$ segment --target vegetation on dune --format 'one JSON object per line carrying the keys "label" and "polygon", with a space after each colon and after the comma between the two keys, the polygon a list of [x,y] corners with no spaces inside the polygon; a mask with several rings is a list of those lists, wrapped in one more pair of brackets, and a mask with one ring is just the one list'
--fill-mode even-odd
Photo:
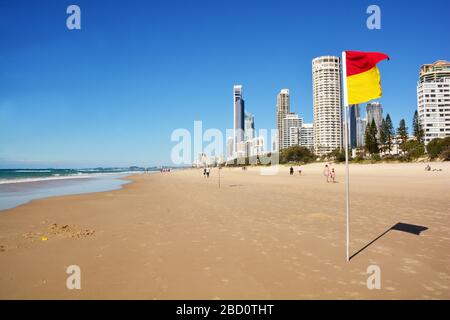
{"label": "vegetation on dune", "polygon": [[315,161],[316,157],[311,151],[311,150],[305,147],[297,146],[292,146],[290,147],[282,150],[280,154],[280,163],[282,164],[294,162],[295,163],[309,163]]}

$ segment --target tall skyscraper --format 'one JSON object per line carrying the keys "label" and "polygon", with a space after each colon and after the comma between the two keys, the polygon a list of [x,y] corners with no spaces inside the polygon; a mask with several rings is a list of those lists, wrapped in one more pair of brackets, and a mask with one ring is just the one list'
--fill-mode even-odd
{"label": "tall skyscraper", "polygon": [[278,150],[282,149],[284,144],[283,141],[283,120],[285,116],[289,113],[290,113],[290,99],[289,90],[287,89],[282,89],[278,95],[277,98],[277,127],[276,127],[278,131]]}
{"label": "tall skyscraper", "polygon": [[312,64],[313,92],[314,114],[314,149],[316,154],[323,155],[328,153],[338,148],[342,148],[342,112],[341,73],[340,58],[335,56],[324,56],[313,59]]}
{"label": "tall skyscraper", "polygon": [[234,106],[234,152],[238,151],[237,150],[237,144],[244,141],[244,134],[245,130],[244,125],[244,119],[245,107],[244,100],[242,96],[242,85],[235,85],[233,89],[234,101],[233,100]]}
{"label": "tall skyscraper", "polygon": [[364,147],[365,143],[365,136],[366,124],[366,120],[365,118],[357,117],[356,122],[356,133],[357,131],[356,138],[356,146],[357,148],[361,148]]}
{"label": "tall skyscraper", "polygon": [[424,132],[424,141],[427,145],[433,138],[442,138],[450,136],[450,62],[441,60],[431,64],[422,65],[420,69],[419,80],[417,87],[417,95],[419,120]]}
{"label": "tall skyscraper", "polygon": [[299,145],[303,147],[305,147],[311,150],[312,151],[314,151],[314,138],[313,123],[303,123],[300,130],[300,134]]}
{"label": "tall skyscraper", "polygon": [[357,131],[357,127],[358,119],[360,118],[359,105],[351,105],[349,108],[349,131],[350,143],[349,145],[352,149],[357,147],[357,136],[358,132]]}
{"label": "tall skyscraper", "polygon": [[281,149],[287,148],[295,145],[299,145],[300,129],[303,123],[303,119],[298,116],[297,114],[293,113],[289,113],[283,118],[282,129],[282,145]]}
{"label": "tall skyscraper", "polygon": [[245,132],[244,137],[245,141],[247,141],[252,139],[256,136],[255,135],[254,116],[251,113],[245,112],[245,116],[244,125]]}
{"label": "tall skyscraper", "polygon": [[378,102],[371,102],[373,103],[368,103],[366,107],[366,117],[367,125],[371,125],[373,119],[374,121],[375,119],[375,125],[376,123],[378,134],[377,134],[379,137],[382,122],[383,118],[383,110],[382,105]]}

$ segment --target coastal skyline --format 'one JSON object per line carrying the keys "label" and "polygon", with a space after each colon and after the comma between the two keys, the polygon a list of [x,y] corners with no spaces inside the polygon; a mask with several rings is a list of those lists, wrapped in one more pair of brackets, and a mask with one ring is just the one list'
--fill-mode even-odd
{"label": "coastal skyline", "polygon": [[[447,30],[450,24],[445,17],[450,5],[445,1],[432,1],[431,5],[442,8],[428,14],[434,17],[432,25],[415,24],[422,15],[420,8],[406,2],[402,5],[381,1],[382,30],[368,30],[365,23],[368,16],[365,11],[369,3],[358,3],[344,8],[331,1],[327,3],[328,12],[320,16],[309,17],[315,5],[291,2],[263,4],[253,2],[239,3],[240,11],[233,11],[233,4],[200,2],[187,4],[180,2],[126,5],[122,2],[108,3],[108,15],[101,4],[78,0],[82,15],[82,29],[69,31],[65,25],[67,2],[55,3],[48,0],[45,10],[39,10],[40,5],[32,3],[25,9],[17,2],[2,3],[0,12],[2,24],[0,30],[3,37],[0,82],[1,89],[0,106],[0,167],[82,167],[139,165],[148,166],[170,164],[170,133],[177,128],[192,130],[194,120],[202,120],[205,128],[231,129],[230,87],[238,82],[245,87],[246,108],[255,115],[257,128],[273,129],[277,93],[283,88],[290,88],[291,111],[300,114],[308,124],[313,118],[311,62],[313,58],[325,55],[338,55],[345,49],[382,51],[390,53],[391,61],[380,68],[383,75],[383,98],[379,100],[396,125],[404,117],[409,128],[417,103],[416,88],[421,65],[448,58],[450,46],[440,35],[440,30]],[[284,43],[282,50],[275,50],[280,42]],[[417,40],[426,38],[426,46]]]}
{"label": "coastal skyline", "polygon": [[[293,0],[271,1],[152,0],[110,1],[69,0],[17,1],[0,1],[0,279],[0,300],[146,300],[153,312],[166,318],[285,318],[304,312],[304,300],[450,300],[449,201],[442,193],[450,187],[450,44],[444,35],[450,26],[448,0],[432,0],[422,7],[405,1],[360,1],[308,3]],[[357,313],[345,303],[343,313]],[[333,316],[341,306],[333,302]]]}

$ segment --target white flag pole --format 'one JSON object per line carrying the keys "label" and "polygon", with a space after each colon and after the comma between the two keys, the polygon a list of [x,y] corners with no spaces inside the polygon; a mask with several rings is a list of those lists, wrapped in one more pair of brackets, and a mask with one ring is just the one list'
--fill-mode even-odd
{"label": "white flag pole", "polygon": [[346,170],[345,168],[346,174],[346,253],[347,261],[351,260],[350,259],[349,249],[350,233],[349,218],[350,214],[349,197],[349,175],[348,148],[349,142],[348,119],[347,113],[348,103],[347,78],[346,56],[346,52],[344,50],[342,53],[343,83],[344,107],[344,134],[345,154]]}

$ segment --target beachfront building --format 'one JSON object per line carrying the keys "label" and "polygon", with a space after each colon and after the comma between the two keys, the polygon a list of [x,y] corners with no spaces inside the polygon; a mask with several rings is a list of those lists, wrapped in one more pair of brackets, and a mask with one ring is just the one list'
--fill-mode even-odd
{"label": "beachfront building", "polygon": [[317,155],[324,155],[338,148],[342,148],[342,110],[341,71],[340,58],[335,56],[322,56],[312,60],[313,95],[314,115],[314,150]]}
{"label": "beachfront building", "polygon": [[206,154],[204,153],[199,153],[196,160],[193,165],[198,168],[202,167],[206,167],[208,160],[208,158]]}
{"label": "beachfront building", "polygon": [[313,152],[314,150],[314,134],[313,123],[303,123],[300,129],[300,133],[299,144],[300,146],[305,147],[309,149]]}
{"label": "beachfront building", "polygon": [[303,123],[303,119],[298,116],[297,114],[293,113],[289,113],[283,118],[282,127],[282,141],[283,145],[282,145],[281,149],[287,148],[295,145],[299,145],[300,129]]}
{"label": "beachfront building", "polygon": [[[263,136],[259,136],[254,138],[237,143],[237,150],[233,158],[244,158],[249,157],[261,155],[264,153],[264,138]],[[232,159],[232,158],[229,158],[229,160]]]}
{"label": "beachfront building", "polygon": [[366,120],[365,118],[357,117],[356,120],[356,148],[360,148],[364,147],[365,143],[365,136],[366,124]]}
{"label": "beachfront building", "polygon": [[417,87],[417,100],[419,120],[424,132],[424,141],[427,145],[433,138],[442,138],[450,136],[450,62],[441,60],[431,64],[426,64],[421,66],[419,76],[419,81]]}
{"label": "beachfront building", "polygon": [[242,94],[242,85],[235,85],[233,88],[233,95],[234,117],[234,152],[237,152],[237,144],[244,141],[244,134],[245,130],[244,125],[245,103]]}
{"label": "beachfront building", "polygon": [[255,131],[254,118],[253,114],[246,112],[245,111],[244,130],[245,130],[244,135],[244,139],[245,141],[253,139],[255,136]]}
{"label": "beachfront building", "polygon": [[228,137],[227,142],[227,160],[229,160],[233,158],[234,156],[234,138],[232,137]]}
{"label": "beachfront building", "polygon": [[357,136],[358,132],[357,128],[358,120],[360,117],[360,112],[359,105],[357,104],[355,105],[350,105],[349,110],[349,147],[352,149],[357,148]]}
{"label": "beachfront building", "polygon": [[372,102],[367,104],[366,109],[366,125],[371,125],[371,124],[374,119],[377,129],[377,136],[379,137],[382,122],[383,118],[383,109],[381,103],[377,102]]}
{"label": "beachfront building", "polygon": [[283,140],[283,119],[284,119],[286,115],[290,113],[290,100],[289,89],[282,89],[278,95],[277,98],[277,120],[276,127],[278,131],[278,142],[277,149],[274,150],[280,150],[282,149],[284,145]]}
{"label": "beachfront building", "polygon": [[259,136],[246,141],[246,148],[247,156],[250,157],[258,156],[263,154],[264,152],[264,137],[260,136]]}
{"label": "beachfront building", "polygon": [[234,154],[234,158],[243,158],[247,156],[247,148],[246,143],[245,141],[241,141],[236,144],[236,151]]}

